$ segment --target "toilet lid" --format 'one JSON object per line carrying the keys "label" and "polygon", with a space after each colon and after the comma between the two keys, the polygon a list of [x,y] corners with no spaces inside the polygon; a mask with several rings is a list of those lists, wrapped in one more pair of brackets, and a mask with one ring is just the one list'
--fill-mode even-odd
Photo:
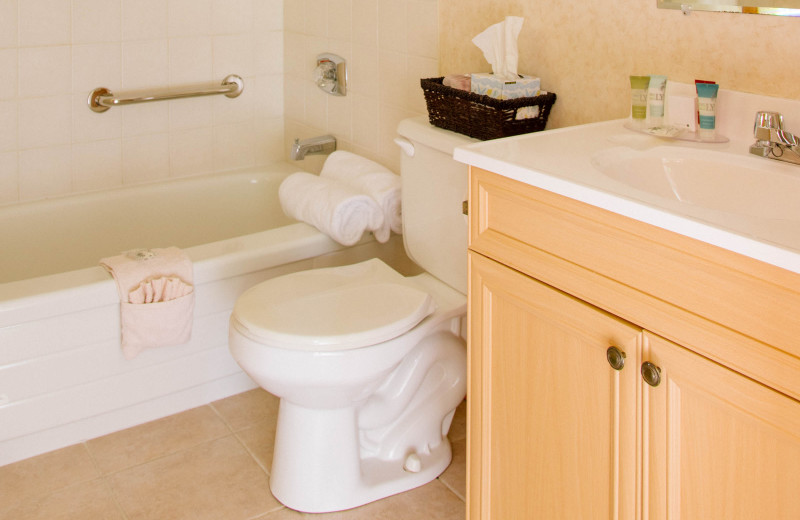
{"label": "toilet lid", "polygon": [[321,351],[332,351],[363,347],[387,341],[408,331],[433,312],[435,307],[432,296],[377,259],[373,259],[355,265],[298,272],[265,281],[246,291],[238,300],[234,308],[232,322],[239,332],[260,343],[287,349]]}

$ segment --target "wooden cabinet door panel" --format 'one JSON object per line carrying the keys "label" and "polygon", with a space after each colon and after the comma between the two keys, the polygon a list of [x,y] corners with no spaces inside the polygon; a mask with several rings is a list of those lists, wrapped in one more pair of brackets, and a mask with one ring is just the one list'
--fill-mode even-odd
{"label": "wooden cabinet door panel", "polygon": [[645,332],[644,357],[661,368],[661,382],[656,388],[643,384],[643,397],[646,461],[644,493],[649,503],[644,506],[647,520],[676,519],[765,519],[776,520],[800,518],[800,402],[790,398],[649,332]]}
{"label": "wooden cabinet door panel", "polygon": [[[469,509],[471,520],[494,520],[633,519],[636,506],[636,393],[640,329],[539,282],[477,254],[471,252],[470,365],[470,429]],[[613,370],[606,359],[606,349],[614,344],[626,353],[626,365],[621,371]]]}

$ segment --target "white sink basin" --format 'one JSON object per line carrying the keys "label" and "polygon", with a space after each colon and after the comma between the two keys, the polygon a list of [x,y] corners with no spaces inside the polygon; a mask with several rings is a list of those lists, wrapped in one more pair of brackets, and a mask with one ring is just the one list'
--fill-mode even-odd
{"label": "white sink basin", "polygon": [[677,146],[660,146],[640,151],[625,147],[612,147],[594,154],[591,158],[592,165],[605,176],[638,190],[660,197],[697,207],[734,214],[751,216],[762,219],[800,222],[800,168],[766,159]]}

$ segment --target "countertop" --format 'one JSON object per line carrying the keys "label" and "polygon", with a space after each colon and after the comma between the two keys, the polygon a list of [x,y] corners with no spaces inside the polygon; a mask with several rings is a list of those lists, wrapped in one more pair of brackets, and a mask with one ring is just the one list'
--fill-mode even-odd
{"label": "countertop", "polygon": [[[794,193],[794,186],[800,187],[800,166],[753,156],[747,152],[752,141],[734,140],[721,144],[696,143],[655,137],[624,128],[625,120],[614,120],[482,142],[456,148],[453,155],[457,161],[491,171],[515,180],[762,261],[800,274],[800,190]],[[701,158],[713,157],[716,165],[723,164],[713,186],[702,186],[708,195],[703,206],[642,190],[605,175],[597,166],[605,158],[640,152],[671,155],[694,154]],[[731,182],[725,176],[725,167],[754,172],[751,183]],[[772,194],[768,188],[777,184],[758,172],[765,167],[788,183],[789,188]],[[782,197],[781,205],[773,204],[769,197]],[[784,208],[778,213],[770,211],[772,206]],[[766,166],[757,161],[769,161]]]}

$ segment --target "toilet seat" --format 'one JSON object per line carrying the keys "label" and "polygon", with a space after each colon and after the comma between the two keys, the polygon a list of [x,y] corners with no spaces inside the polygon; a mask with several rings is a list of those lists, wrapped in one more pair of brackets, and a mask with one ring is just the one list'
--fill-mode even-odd
{"label": "toilet seat", "polygon": [[238,332],[259,343],[285,349],[327,352],[352,349],[378,344],[394,338],[410,330],[436,309],[431,295],[378,259],[372,259],[354,265],[297,272],[265,281],[246,291],[238,300],[234,308],[231,323]]}

